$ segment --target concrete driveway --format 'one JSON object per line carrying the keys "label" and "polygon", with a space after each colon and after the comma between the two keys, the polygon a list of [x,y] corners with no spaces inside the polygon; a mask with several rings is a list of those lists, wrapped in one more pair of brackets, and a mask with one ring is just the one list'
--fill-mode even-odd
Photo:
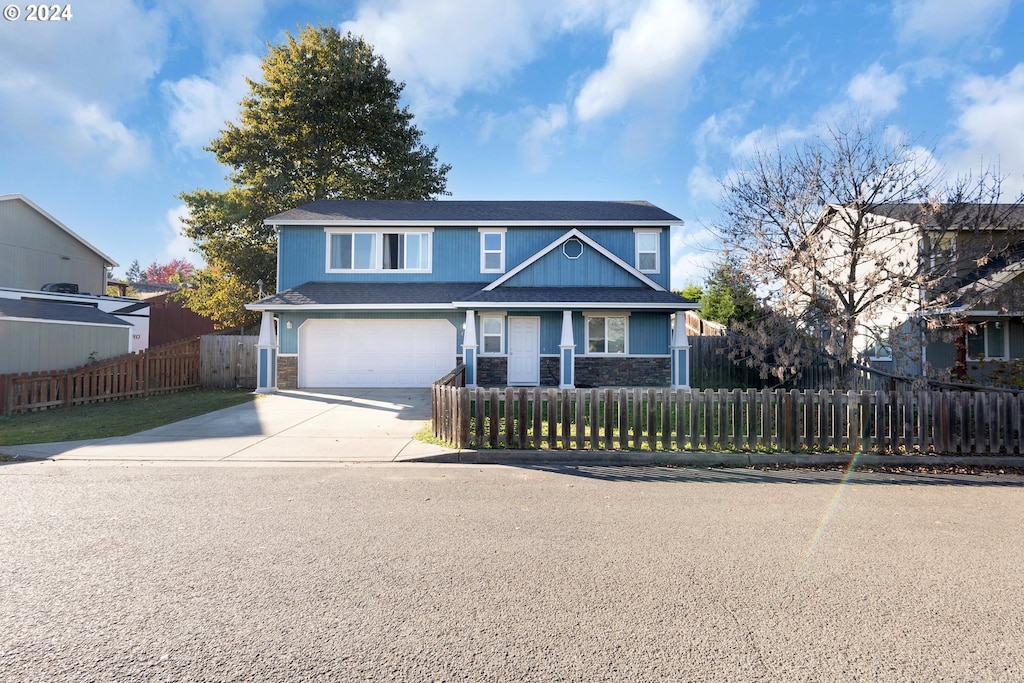
{"label": "concrete driveway", "polygon": [[132,435],[98,440],[1,447],[0,452],[18,457],[61,460],[178,462],[182,461],[231,462],[393,462],[454,451],[417,441],[413,437],[431,417],[430,389],[323,389],[319,390],[287,391],[260,396],[254,401]]}

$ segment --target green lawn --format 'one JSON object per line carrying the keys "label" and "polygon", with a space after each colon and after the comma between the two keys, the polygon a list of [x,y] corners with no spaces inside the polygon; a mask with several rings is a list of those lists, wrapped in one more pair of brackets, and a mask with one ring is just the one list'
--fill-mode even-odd
{"label": "green lawn", "polygon": [[128,435],[206,413],[254,400],[256,394],[240,390],[195,390],[161,395],[65,408],[0,416],[0,446],[105,438]]}

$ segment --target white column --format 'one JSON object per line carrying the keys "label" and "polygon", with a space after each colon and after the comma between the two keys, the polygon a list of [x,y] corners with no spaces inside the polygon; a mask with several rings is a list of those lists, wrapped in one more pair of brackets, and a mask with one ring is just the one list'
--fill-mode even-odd
{"label": "white column", "polygon": [[560,379],[559,388],[564,389],[570,389],[574,388],[574,369],[575,345],[573,337],[572,316],[572,311],[566,310],[563,314],[560,347]]}
{"label": "white column", "polygon": [[689,380],[690,376],[689,367],[689,353],[690,347],[686,330],[686,314],[683,310],[675,313],[675,322],[671,347],[671,389],[690,389]]}
{"label": "white column", "polygon": [[276,370],[278,347],[278,341],[274,325],[273,313],[265,310],[262,314],[260,333],[257,345],[258,360],[256,393],[272,393],[277,391]]}
{"label": "white column", "polygon": [[463,362],[466,367],[466,387],[477,387],[477,357],[478,345],[476,332],[475,313],[473,310],[467,310],[464,334],[463,353]]}

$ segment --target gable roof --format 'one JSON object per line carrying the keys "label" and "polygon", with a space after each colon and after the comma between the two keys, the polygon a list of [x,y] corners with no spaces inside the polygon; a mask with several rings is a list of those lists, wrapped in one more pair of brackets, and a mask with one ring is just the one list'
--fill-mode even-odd
{"label": "gable roof", "polygon": [[10,299],[0,297],[0,318],[31,320],[126,327],[131,327],[131,324],[111,314],[101,311],[94,306],[29,299]]}
{"label": "gable roof", "polygon": [[390,307],[435,309],[454,308],[452,301],[466,297],[480,289],[484,283],[444,282],[355,283],[351,282],[308,282],[301,285],[267,297],[245,307],[251,310],[308,309],[336,308],[341,309],[377,309]]}
{"label": "gable roof", "polygon": [[683,310],[699,307],[695,302],[668,291],[639,287],[502,287],[492,291],[482,289],[485,283],[458,282],[396,283],[308,282],[297,287],[272,295],[246,306],[250,310],[284,311],[289,310],[411,310],[494,309],[524,304],[532,309],[599,308],[614,309]]}
{"label": "gable roof", "polygon": [[19,194],[5,194],[0,196],[0,202],[18,200],[22,202],[60,229],[104,260],[108,267],[114,267],[119,265],[118,263],[84,239],[40,207],[23,195]]}
{"label": "gable roof", "polygon": [[486,286],[484,291],[492,291],[506,282],[570,239],[575,238],[586,244],[649,287],[657,291],[664,291],[663,287],[655,282],[635,268],[577,229],[573,229],[565,233],[509,271]]}
{"label": "gable roof", "polygon": [[[942,204],[902,203],[890,203],[873,206],[869,213],[900,221],[906,221],[926,229],[956,228],[963,229],[986,228],[1024,228],[1024,205],[1017,203],[986,204],[970,203]],[[826,216],[829,208],[836,210],[845,208],[838,205],[830,205],[826,209]]]}
{"label": "gable roof", "polygon": [[669,291],[635,287],[503,287],[492,291],[481,290],[454,304],[461,308],[502,308],[511,304],[524,305],[539,309],[623,309],[659,309],[676,311],[699,308],[699,304]]}
{"label": "gable roof", "polygon": [[355,223],[384,225],[395,224],[409,225],[426,224],[472,225],[491,224],[504,226],[517,225],[550,225],[554,223],[569,223],[575,225],[683,225],[681,219],[648,202],[642,201],[468,201],[442,200],[438,201],[362,200],[319,200],[268,218],[263,223],[270,225],[297,224],[342,225]]}

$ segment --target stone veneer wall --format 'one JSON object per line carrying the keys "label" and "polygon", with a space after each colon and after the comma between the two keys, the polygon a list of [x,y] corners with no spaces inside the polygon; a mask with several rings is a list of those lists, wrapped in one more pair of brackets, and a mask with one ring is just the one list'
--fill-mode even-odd
{"label": "stone veneer wall", "polygon": [[600,358],[577,356],[575,360],[575,387],[584,388],[607,386],[625,386],[656,387],[669,386],[671,382],[671,357],[650,357]]}
{"label": "stone veneer wall", "polygon": [[505,386],[507,383],[507,357],[477,356],[477,385],[481,387],[486,387]]}
{"label": "stone veneer wall", "polygon": [[[640,358],[627,357],[621,358],[596,358],[577,356],[575,360],[575,386],[582,388],[606,386],[633,386],[654,387],[669,386],[671,382],[671,359],[667,357],[650,358],[646,357]],[[501,387],[507,385],[507,357],[478,356],[477,361],[477,385],[483,387]],[[540,386],[559,386],[560,358],[540,357]]]}
{"label": "stone veneer wall", "polygon": [[287,390],[292,389],[297,389],[297,356],[278,356],[277,361],[277,385],[279,389]]}

